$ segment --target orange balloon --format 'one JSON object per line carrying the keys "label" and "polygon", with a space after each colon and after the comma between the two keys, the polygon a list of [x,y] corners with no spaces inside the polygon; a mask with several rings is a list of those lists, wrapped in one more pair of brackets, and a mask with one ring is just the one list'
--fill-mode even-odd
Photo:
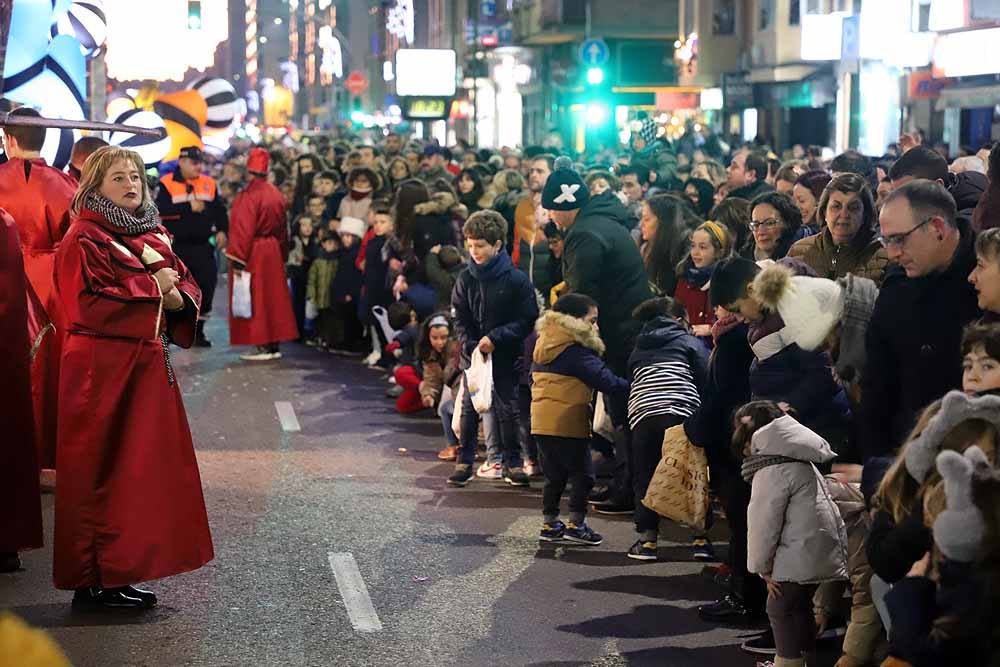
{"label": "orange balloon", "polygon": [[204,99],[196,90],[185,90],[172,93],[161,94],[156,97],[152,109],[163,118],[167,133],[171,140],[171,148],[164,160],[169,161],[177,159],[181,149],[190,146],[204,147],[201,137],[202,127],[207,121],[207,105]]}

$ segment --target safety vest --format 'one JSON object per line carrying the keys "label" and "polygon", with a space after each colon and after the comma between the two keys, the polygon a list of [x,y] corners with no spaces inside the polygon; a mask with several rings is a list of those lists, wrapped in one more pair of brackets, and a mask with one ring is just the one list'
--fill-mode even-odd
{"label": "safety vest", "polygon": [[194,201],[195,199],[207,202],[213,201],[216,197],[217,187],[215,180],[208,176],[203,174],[193,181],[175,180],[176,171],[166,175],[160,179],[160,184],[170,195],[173,203],[177,204]]}

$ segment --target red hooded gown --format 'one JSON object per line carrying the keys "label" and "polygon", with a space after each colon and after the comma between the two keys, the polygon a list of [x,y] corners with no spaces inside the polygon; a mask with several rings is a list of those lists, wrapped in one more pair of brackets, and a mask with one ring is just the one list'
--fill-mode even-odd
{"label": "red hooded gown", "polygon": [[[288,253],[288,231],[284,198],[279,190],[260,177],[254,177],[235,199],[230,212],[230,236],[226,252],[227,257],[245,266],[251,277],[252,317],[248,319],[229,317],[231,345],[264,345],[297,339],[299,334],[293,310],[285,272],[285,263]],[[230,275],[229,292],[231,304],[233,279]]]}
{"label": "red hooded gown", "polygon": [[[74,589],[92,586],[114,588],[197,569],[214,557],[198,467],[182,398],[160,338],[162,333],[180,347],[192,346],[201,294],[189,271],[172,252],[166,229],[129,236],[110,226],[100,214],[84,209],[74,222],[56,254],[55,278],[68,328],[63,353],[60,383],[58,454],[61,466],[73,473],[60,476],[56,491],[54,556],[54,579],[57,589]],[[158,284],[151,274],[167,265],[181,274],[178,288],[184,296],[185,308],[177,313],[165,313]]]}
{"label": "red hooded gown", "polygon": [[41,157],[28,161],[15,158],[0,166],[0,204],[12,217],[18,230],[24,261],[24,269],[30,283],[55,327],[55,334],[46,336],[37,351],[32,367],[32,389],[39,465],[43,468],[56,468],[56,421],[61,349],[65,336],[65,325],[53,287],[53,267],[55,252],[70,224],[69,207],[77,186],[72,178],[60,171],[48,166]]}
{"label": "red hooded gown", "polygon": [[42,522],[30,379],[30,354],[33,338],[26,323],[33,321],[29,314],[30,287],[25,277],[17,231],[12,218],[0,208],[0,340],[4,340],[4,352],[0,357],[0,374],[5,386],[5,400],[0,403],[0,430],[4,435],[0,445],[0,553],[9,553],[41,547],[43,542]]}

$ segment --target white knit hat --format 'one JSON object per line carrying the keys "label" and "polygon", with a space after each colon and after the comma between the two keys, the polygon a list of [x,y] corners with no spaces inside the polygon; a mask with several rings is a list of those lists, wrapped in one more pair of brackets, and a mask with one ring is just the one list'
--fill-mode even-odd
{"label": "white knit hat", "polygon": [[360,219],[352,217],[345,217],[340,220],[339,233],[349,233],[355,235],[360,239],[365,236],[367,229],[365,222]]}
{"label": "white knit hat", "polygon": [[785,340],[809,351],[819,348],[842,317],[844,309],[843,289],[836,281],[820,278],[794,275],[790,269],[780,264],[774,264],[759,272],[753,284],[753,295],[760,303],[778,312],[785,324]]}

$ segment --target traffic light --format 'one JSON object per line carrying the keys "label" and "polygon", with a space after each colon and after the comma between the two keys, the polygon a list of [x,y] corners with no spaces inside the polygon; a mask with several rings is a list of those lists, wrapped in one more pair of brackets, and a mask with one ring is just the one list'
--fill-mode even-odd
{"label": "traffic light", "polygon": [[584,115],[587,125],[594,127],[598,127],[603,125],[610,119],[610,110],[607,104],[600,102],[592,102],[587,104],[584,111]]}
{"label": "traffic light", "polygon": [[586,78],[588,85],[597,86],[603,83],[604,79],[604,70],[600,67],[589,67],[586,73]]}
{"label": "traffic light", "polygon": [[187,21],[187,26],[189,30],[200,30],[202,27],[202,23],[201,0],[188,0]]}

